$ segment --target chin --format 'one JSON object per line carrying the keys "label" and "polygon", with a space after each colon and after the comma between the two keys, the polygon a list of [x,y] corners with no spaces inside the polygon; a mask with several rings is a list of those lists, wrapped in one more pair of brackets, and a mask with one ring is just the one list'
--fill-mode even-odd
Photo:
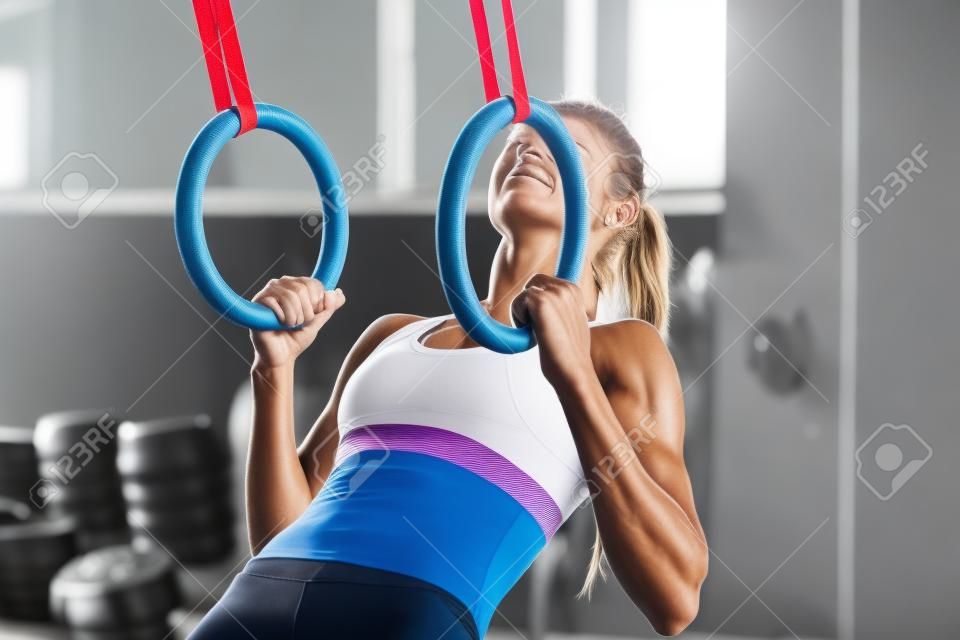
{"label": "chin", "polygon": [[507,227],[514,227],[519,224],[546,224],[552,226],[563,226],[563,199],[557,199],[552,189],[541,182],[528,178],[508,178],[497,197],[495,217]]}
{"label": "chin", "polygon": [[497,199],[497,210],[496,217],[508,228],[524,225],[533,224],[561,228],[563,223],[562,216],[563,207],[562,200],[558,202],[552,190],[544,184],[531,180],[514,180],[505,185]]}

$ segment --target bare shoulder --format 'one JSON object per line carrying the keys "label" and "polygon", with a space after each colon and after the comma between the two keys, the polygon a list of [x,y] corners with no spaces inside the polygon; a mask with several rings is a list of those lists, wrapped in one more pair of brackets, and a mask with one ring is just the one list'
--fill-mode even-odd
{"label": "bare shoulder", "polygon": [[[646,464],[651,469],[661,463],[663,477],[674,473],[674,465],[679,455],[682,463],[684,429],[683,392],[676,366],[665,341],[656,327],[644,321],[631,319],[593,327],[591,331],[591,349],[594,365],[609,401],[624,425],[643,425],[645,430],[653,429],[656,436],[655,444],[647,447]],[[666,453],[660,457],[656,452]]]}
{"label": "bare shoulder", "polygon": [[424,316],[410,314],[394,313],[381,316],[372,322],[361,337],[361,339],[365,336],[371,340],[375,340],[378,344],[397,331],[410,324],[424,319]]}
{"label": "bare shoulder", "polygon": [[411,323],[424,319],[423,316],[410,314],[394,313],[381,316],[369,324],[357,340],[351,352],[352,356],[358,356],[362,359],[368,355],[388,337]]}
{"label": "bare shoulder", "polygon": [[599,374],[610,382],[631,386],[638,384],[653,385],[660,389],[679,387],[679,378],[673,358],[664,339],[656,327],[645,321],[637,319],[627,319],[591,327],[591,351],[595,366]]}

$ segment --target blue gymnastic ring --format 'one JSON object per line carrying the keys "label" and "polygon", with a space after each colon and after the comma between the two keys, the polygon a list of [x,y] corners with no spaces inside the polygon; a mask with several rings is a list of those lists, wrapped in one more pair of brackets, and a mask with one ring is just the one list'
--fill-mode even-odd
{"label": "blue gymnastic ring", "polygon": [[[244,299],[227,284],[215,267],[205,239],[202,217],[202,198],[209,172],[219,152],[240,130],[240,119],[235,109],[221,111],[203,127],[192,143],[184,159],[178,179],[175,203],[175,230],[178,247],[188,275],[205,299],[216,311],[236,324],[255,330],[281,330],[296,328],[281,324],[273,311],[264,305]],[[256,103],[257,128],[278,133],[294,144],[304,157],[313,173],[322,197],[324,220],[319,256],[312,276],[323,283],[327,290],[335,288],[345,262],[348,239],[348,213],[341,176],[331,154],[322,140],[306,121],[291,112],[272,104]]]}
{"label": "blue gymnastic ring", "polygon": [[[442,178],[436,221],[436,244],[441,282],[448,303],[455,316],[473,340],[487,348],[500,353],[518,353],[530,349],[535,341],[531,328],[507,326],[491,318],[479,301],[468,270],[465,237],[465,222],[467,198],[481,156],[494,137],[515,118],[515,107],[512,99],[504,97],[486,104],[468,121],[455,142]],[[542,136],[556,161],[563,185],[565,216],[556,276],[575,283],[580,279],[589,232],[588,197],[581,159],[575,143],[557,112],[546,102],[530,97],[531,114],[525,122]]]}

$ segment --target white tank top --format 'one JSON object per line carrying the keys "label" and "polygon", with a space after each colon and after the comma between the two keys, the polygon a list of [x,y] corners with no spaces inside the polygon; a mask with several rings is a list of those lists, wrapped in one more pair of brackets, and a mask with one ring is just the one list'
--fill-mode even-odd
{"label": "white tank top", "polygon": [[[538,484],[556,505],[563,522],[589,495],[575,444],[556,392],[542,374],[537,346],[520,354],[504,355],[482,347],[461,349],[435,349],[420,343],[424,334],[454,316],[449,315],[415,321],[386,338],[355,371],[345,388],[340,402],[338,415],[341,443],[355,430],[372,425],[396,424],[429,426],[459,434],[500,455]],[[338,459],[351,453],[342,446]]]}
{"label": "white tank top", "polygon": [[341,397],[338,415],[340,438],[334,467],[306,511],[262,550],[258,557],[299,558],[355,564],[411,576],[449,593],[467,608],[482,638],[497,606],[567,518],[589,496],[575,444],[556,393],[541,372],[538,348],[508,356],[481,348],[446,350],[427,347],[419,341],[425,332],[453,316],[415,321],[386,338],[353,373]]}

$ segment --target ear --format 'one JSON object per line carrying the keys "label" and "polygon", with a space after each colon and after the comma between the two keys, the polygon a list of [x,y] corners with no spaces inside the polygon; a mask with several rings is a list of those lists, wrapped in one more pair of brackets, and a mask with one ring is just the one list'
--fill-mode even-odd
{"label": "ear", "polygon": [[640,201],[638,195],[634,194],[629,197],[619,202],[616,206],[614,213],[616,217],[616,226],[621,228],[630,226],[635,222],[640,214]]}

